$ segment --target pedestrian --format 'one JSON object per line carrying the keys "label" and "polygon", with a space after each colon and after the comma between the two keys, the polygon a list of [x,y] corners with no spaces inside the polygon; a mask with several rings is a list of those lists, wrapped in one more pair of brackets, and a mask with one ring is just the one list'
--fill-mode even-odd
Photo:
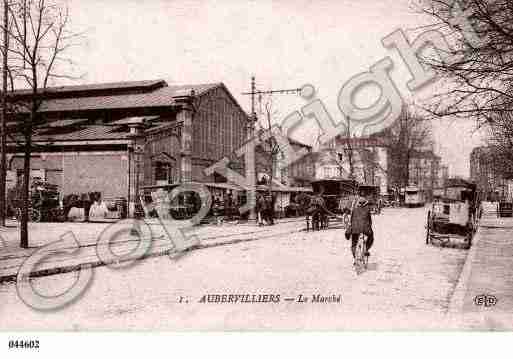
{"label": "pedestrian", "polygon": [[263,214],[265,210],[265,200],[261,194],[257,195],[256,206],[257,218],[257,222],[258,226],[260,226],[264,225],[263,220]]}
{"label": "pedestrian", "polygon": [[221,225],[222,223],[222,214],[221,216],[222,205],[220,200],[219,197],[216,196],[214,200],[213,207],[213,214],[215,218],[216,225]]}
{"label": "pedestrian", "polygon": [[228,221],[234,220],[233,219],[233,207],[234,207],[232,191],[230,189],[227,196],[227,200],[225,204],[225,216],[226,216]]}
{"label": "pedestrian", "polygon": [[268,213],[269,223],[270,225],[274,225],[275,212],[276,196],[271,195],[269,196]]}

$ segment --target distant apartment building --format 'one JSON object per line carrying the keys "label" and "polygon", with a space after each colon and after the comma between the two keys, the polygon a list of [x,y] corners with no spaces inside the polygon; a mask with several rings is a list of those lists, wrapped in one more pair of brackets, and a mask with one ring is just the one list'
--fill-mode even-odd
{"label": "distant apartment building", "polygon": [[[315,171],[316,167],[315,158],[312,147],[298,141],[289,138],[289,142],[293,149],[297,152],[305,149],[307,154],[298,160],[286,166],[282,165],[279,168],[281,180],[283,184],[295,187],[303,187],[310,186],[311,181],[315,179]],[[281,153],[281,160],[284,161],[285,157]]]}
{"label": "distant apartment building", "polygon": [[273,182],[290,187],[309,187],[311,182],[315,176],[315,163],[312,152],[312,147],[290,138],[288,140],[293,150],[297,152],[305,150],[307,154],[290,164],[288,163],[284,152],[276,148],[277,152],[274,156],[274,161],[271,157],[271,150],[267,148],[265,149],[260,146],[256,147],[256,165],[257,179],[264,177],[269,177],[272,172]]}
{"label": "distant apartment building", "polygon": [[336,139],[321,147],[316,154],[315,167],[315,178],[320,179],[339,178],[348,179],[352,178],[363,184],[371,185],[379,187],[382,194],[386,194],[388,190],[387,172],[388,162],[387,148],[385,140],[380,137],[356,138],[351,138],[337,137]]}
{"label": "distant apartment building", "polygon": [[437,178],[435,182],[435,185],[433,189],[433,196],[440,197],[444,195],[445,191],[444,187],[449,177],[449,169],[447,165],[440,164],[438,167],[438,171]]}
{"label": "distant apartment building", "polygon": [[482,146],[473,149],[470,156],[470,179],[474,182],[485,199],[493,201],[502,198],[513,198],[513,180],[504,178],[497,169],[491,152],[491,148],[486,146]]}
{"label": "distant apartment building", "polygon": [[441,157],[437,155],[431,150],[427,150],[423,151],[415,151],[411,154],[408,168],[409,172],[408,177],[408,184],[416,186],[425,194],[427,200],[432,200],[433,196],[437,193],[440,188],[443,188],[444,183],[448,176],[448,171],[447,167],[441,164]]}

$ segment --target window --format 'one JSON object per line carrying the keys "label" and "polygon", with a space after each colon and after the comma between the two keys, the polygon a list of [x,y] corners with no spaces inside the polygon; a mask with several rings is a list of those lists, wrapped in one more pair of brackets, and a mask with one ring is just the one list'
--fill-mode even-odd
{"label": "window", "polygon": [[171,183],[173,181],[172,174],[172,167],[170,163],[162,162],[155,162],[154,170],[155,172],[155,181],[158,182],[162,181],[167,183]]}

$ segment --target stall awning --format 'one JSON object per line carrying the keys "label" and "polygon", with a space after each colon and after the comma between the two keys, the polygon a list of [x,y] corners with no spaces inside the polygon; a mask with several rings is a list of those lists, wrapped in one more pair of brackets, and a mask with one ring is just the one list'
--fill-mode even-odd
{"label": "stall awning", "polygon": [[[217,188],[230,190],[237,191],[244,191],[245,189],[237,184],[231,183],[214,183],[188,182],[194,184],[203,185],[209,188]],[[312,189],[307,187],[295,187],[285,186],[281,184],[279,186],[274,184],[271,188],[272,192],[312,192]],[[171,190],[176,187],[181,185],[183,183],[172,183],[174,184],[145,186],[141,187],[141,190],[146,190],[155,191],[159,189],[167,190]],[[268,191],[269,187],[265,185],[257,185],[256,188],[257,191]]]}
{"label": "stall awning", "polygon": [[183,184],[188,184],[203,185],[209,188],[218,188],[237,191],[243,191],[243,188],[233,183],[209,183],[197,182],[193,182],[181,183],[177,182],[172,184],[145,186],[141,187],[142,190],[156,190],[160,189],[167,190],[171,190],[174,188]]}
{"label": "stall awning", "polygon": [[[271,189],[272,192],[312,192],[314,191],[310,188],[306,187],[293,187],[285,186],[281,185],[283,186],[272,186]],[[257,187],[257,191],[269,191],[269,187],[265,185],[258,185]]]}
{"label": "stall awning", "polygon": [[207,187],[213,188],[217,188],[230,190],[237,191],[242,191],[245,189],[240,186],[233,183],[201,183]]}
{"label": "stall awning", "polygon": [[180,183],[172,183],[174,184],[159,185],[141,186],[141,188],[140,188],[142,191],[147,190],[157,190],[161,189],[166,190],[172,190],[173,188],[178,186],[182,184]]}

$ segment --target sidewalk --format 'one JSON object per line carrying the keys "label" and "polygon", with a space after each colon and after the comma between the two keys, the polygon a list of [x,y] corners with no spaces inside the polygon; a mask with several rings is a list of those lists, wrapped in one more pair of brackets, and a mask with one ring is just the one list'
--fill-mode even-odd
{"label": "sidewalk", "polygon": [[[0,229],[0,282],[15,281],[20,267],[31,255],[42,247],[58,240],[67,232],[72,232],[79,243],[79,250],[71,256],[54,254],[49,256],[30,274],[34,277],[44,276],[80,270],[82,266],[89,265],[93,267],[111,264],[102,262],[97,255],[97,242],[101,233],[112,225],[112,223],[29,223],[30,249],[19,249],[19,231],[14,222],[9,227]],[[213,225],[203,225],[195,227],[187,235],[196,235],[200,240],[200,244],[190,249],[193,250],[275,237],[301,231],[305,226],[304,218],[277,220],[275,226],[258,226],[253,223],[245,223],[241,224],[227,223],[219,226]],[[151,231],[152,245],[142,259],[176,253],[173,245],[156,220],[146,221]],[[139,241],[138,237],[129,233],[125,233],[112,240],[111,250],[118,256],[127,255],[137,248]],[[63,245],[58,250],[74,249]],[[127,260],[134,259],[128,255]]]}
{"label": "sidewalk", "polygon": [[[451,300],[450,314],[456,315],[459,322],[458,327],[466,329],[481,330],[513,330],[513,218],[498,218],[494,208],[489,206],[484,210],[479,229],[474,239],[473,245],[470,250],[458,284]],[[497,298],[497,303],[485,305],[479,302],[479,298],[484,298]]]}

